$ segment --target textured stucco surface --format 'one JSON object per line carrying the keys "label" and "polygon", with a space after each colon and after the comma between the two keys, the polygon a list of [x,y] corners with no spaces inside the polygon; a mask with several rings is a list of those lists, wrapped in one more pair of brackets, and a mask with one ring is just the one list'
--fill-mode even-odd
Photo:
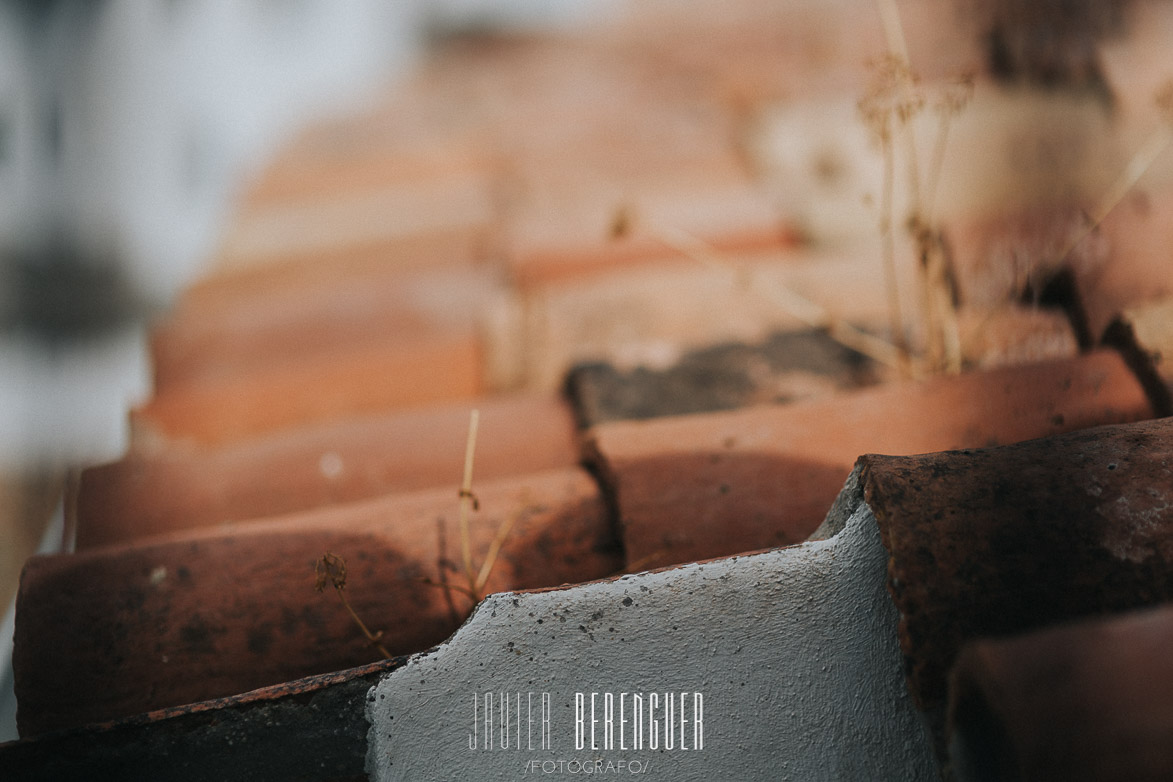
{"label": "textured stucco surface", "polygon": [[[885,588],[886,558],[872,513],[861,503],[833,538],[761,554],[714,561],[549,592],[491,595],[447,644],[413,658],[370,691],[367,711],[372,724],[367,768],[377,780],[463,779],[496,780],[584,775],[569,762],[612,762],[616,772],[599,776],[689,780],[929,780],[937,777],[927,734],[907,695],[896,637],[897,615]],[[704,747],[694,750],[575,750],[574,694],[651,692],[703,692]],[[522,693],[522,749],[469,749],[474,699],[488,692]],[[551,693],[550,749],[527,749],[525,703],[529,693]],[[554,774],[526,765],[534,761],[566,761]]]}

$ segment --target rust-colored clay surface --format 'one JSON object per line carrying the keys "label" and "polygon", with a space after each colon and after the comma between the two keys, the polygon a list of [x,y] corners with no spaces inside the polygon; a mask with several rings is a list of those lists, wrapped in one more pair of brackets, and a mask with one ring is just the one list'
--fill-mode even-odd
{"label": "rust-colored clay surface", "polygon": [[275,268],[211,277],[184,293],[164,318],[151,328],[151,352],[156,393],[166,393],[197,383],[244,375],[297,360],[302,361],[371,342],[426,340],[447,333],[472,333],[485,300],[493,295],[494,276],[484,270],[432,268],[425,272],[405,271],[389,259],[380,265],[319,263],[322,268],[304,269],[296,264],[280,264]]}
{"label": "rust-colored clay surface", "polygon": [[183,447],[177,443],[158,452],[133,452],[119,461],[83,471],[76,501],[77,544],[80,549],[199,526],[254,519],[387,494],[423,489],[460,481],[471,408],[477,408],[481,414],[474,475],[481,480],[571,466],[579,460],[570,408],[554,396],[525,394],[485,399],[467,403],[438,405],[375,416],[349,418],[326,425],[305,427],[215,448]]}
{"label": "rust-colored clay surface", "polygon": [[996,448],[901,457],[871,455],[863,457],[865,498],[877,518],[889,557],[890,590],[901,614],[900,633],[911,690],[920,708],[932,709],[945,703],[947,673],[965,642],[981,637],[1018,634],[1060,622],[1146,606],[1173,599],[1173,418],[1102,428]]}
{"label": "rust-colored clay surface", "polygon": [[304,424],[434,402],[472,399],[483,390],[482,350],[479,339],[471,333],[454,332],[398,344],[393,337],[368,339],[357,345],[339,345],[335,351],[312,356],[305,361],[289,361],[245,374],[202,382],[157,395],[130,415],[136,438],[156,439],[163,436],[206,444],[222,444]]}

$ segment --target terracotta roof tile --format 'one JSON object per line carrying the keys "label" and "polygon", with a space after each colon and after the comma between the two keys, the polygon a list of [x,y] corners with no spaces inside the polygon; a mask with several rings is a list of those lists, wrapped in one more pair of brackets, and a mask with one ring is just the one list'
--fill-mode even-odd
{"label": "terracotta roof tile", "polygon": [[173,309],[151,329],[151,345],[156,393],[163,394],[206,380],[244,375],[276,365],[308,361],[366,343],[410,344],[450,332],[473,334],[479,329],[487,306],[503,293],[498,276],[486,269],[432,269],[425,272],[406,272],[390,264],[363,269],[323,267],[316,275],[283,265],[254,280],[220,276],[217,284],[207,284],[181,297]]}
{"label": "terracotta roof tile", "polygon": [[485,390],[484,350],[475,333],[452,330],[398,344],[393,335],[372,334],[322,355],[305,357],[281,355],[274,364],[222,379],[214,378],[157,395],[131,412],[133,438],[155,441],[162,437],[208,444],[225,443],[300,425],[422,404],[475,398]]}
{"label": "terracotta roof tile", "polygon": [[654,366],[618,367],[603,362],[579,365],[569,373],[566,383],[582,427],[586,428],[614,420],[636,420],[740,408],[761,404],[778,404],[829,396],[837,392],[876,384],[886,373],[868,358],[832,340],[824,331],[778,332],[757,343],[725,343],[686,352],[673,364],[662,369]]}
{"label": "terracotta roof tile", "polygon": [[[838,108],[783,144],[807,169],[864,159],[863,141],[826,130],[849,115],[870,73],[860,63],[888,48],[873,8],[851,3],[640,3],[616,22],[576,33],[450,39],[383,107],[306,130],[249,185],[212,268],[153,330],[157,393],[132,414],[134,445],[124,461],[86,471],[76,503],[80,553],[31,559],[18,599],[16,667],[23,734],[180,707],[2,750],[31,774],[64,769],[49,752],[134,753],[141,769],[174,750],[196,777],[257,760],[225,748],[217,725],[238,725],[283,763],[303,757],[252,721],[329,704],[346,713],[337,744],[309,732],[299,750],[319,746],[339,774],[359,776],[356,696],[387,663],[219,702],[190,703],[363,663],[377,656],[335,595],[313,593],[315,563],[328,550],[348,560],[347,597],[392,654],[421,650],[450,636],[475,601],[423,581],[461,580],[457,481],[468,408],[483,409],[471,541],[474,564],[486,557],[503,518],[517,517],[483,591],[533,589],[794,543],[845,524],[843,504],[863,487],[884,535],[912,693],[938,719],[949,694],[946,673],[957,659],[961,701],[977,692],[1025,764],[1034,763],[1042,738],[1073,743],[1071,760],[1100,746],[1034,718],[1079,693],[1127,721],[1118,696],[1138,687],[1116,661],[1154,662],[1119,639],[1145,635],[1133,622],[1002,642],[981,639],[1173,599],[1164,497],[1168,422],[1060,434],[1170,412],[1166,341],[1170,194],[1168,169],[1153,170],[1052,274],[1057,248],[1086,228],[1096,176],[1111,176],[1117,153],[1093,156],[1105,171],[1065,170],[1038,176],[1038,189],[1000,175],[995,156],[1016,176],[1023,138],[987,123],[998,109],[990,89],[952,137],[951,192],[941,209],[956,295],[966,374],[844,390],[839,381],[789,405],[781,371],[744,371],[750,392],[680,400],[634,383],[688,370],[690,358],[732,342],[803,341],[811,329],[849,322],[880,335],[889,327],[880,243],[828,229],[813,242],[796,203],[825,192],[798,186],[759,149],[772,109],[820,101]],[[959,44],[954,4],[913,0],[901,4],[915,69],[931,84],[983,58],[976,30]],[[1140,126],[1156,60],[1108,51],[1122,141]],[[576,442],[567,405],[552,395],[579,361],[608,362],[607,389],[584,369],[571,377],[587,442]],[[884,561],[876,530],[854,516],[858,561]],[[778,563],[836,554],[836,541],[766,555]],[[917,297],[915,251],[898,268],[906,301]],[[1087,134],[1089,144],[1112,123],[1094,100]],[[879,187],[878,171],[861,168],[854,185]],[[863,193],[820,205],[833,214]],[[1092,661],[1107,684],[1085,686]],[[508,399],[486,395],[505,389],[538,392]],[[1108,749],[1073,770],[1091,774]],[[1011,131],[1034,121],[1010,110]],[[200,766],[194,746],[216,755]]]}
{"label": "terracotta roof tile", "polygon": [[912,692],[919,706],[928,710],[945,704],[947,673],[965,642],[981,637],[1012,635],[1071,620],[1173,601],[1173,514],[1170,510],[1172,420],[1161,419],[1120,426],[1099,428],[1002,447],[903,457],[870,455],[862,458],[865,496],[878,521],[890,559],[889,586],[902,618],[900,632]]}
{"label": "terracotta roof tile", "polygon": [[480,419],[474,472],[478,479],[492,479],[576,465],[578,454],[571,411],[562,401],[551,396],[514,395],[470,402],[435,405],[288,429],[212,448],[171,445],[132,452],[120,461],[84,470],[74,502],[77,544],[81,549],[183,529],[251,519],[450,484],[460,479],[470,411],[475,405]]}
{"label": "terracotta roof tile", "polygon": [[819,526],[859,453],[916,453],[1013,442],[1106,423],[1146,419],[1151,413],[1142,389],[1116,354],[1102,351],[1072,360],[1027,365],[939,378],[922,383],[889,384],[810,402],[644,421],[624,421],[598,425],[589,434],[593,462],[617,503],[629,562],[661,565],[801,542]]}
{"label": "terracotta roof tile", "polygon": [[[682,351],[733,341],[759,341],[774,331],[809,329],[813,312],[816,320],[844,320],[877,330],[887,317],[879,259],[859,254],[768,250],[715,251],[703,241],[692,258],[693,249],[679,246],[620,263],[607,263],[593,273],[569,274],[567,268],[583,256],[567,254],[552,264],[548,280],[519,288],[520,342],[524,349],[519,381],[532,388],[556,388],[575,363],[606,360],[626,368],[643,364],[660,367],[673,362]],[[656,242],[632,239],[642,248],[655,249]],[[606,255],[588,254],[585,266]]]}
{"label": "terracotta roof tile", "polygon": [[[448,488],[334,506],[280,518],[136,541],[130,544],[31,559],[23,574],[14,654],[21,735],[30,735],[236,693],[309,675],[344,669],[379,658],[335,594],[314,592],[315,563],[328,551],[345,559],[348,571],[344,589],[355,612],[376,632],[391,655],[422,650],[447,638],[473,606],[465,595],[424,582],[465,583],[458,519],[460,501],[455,484]],[[623,565],[596,482],[579,469],[567,469],[473,484],[480,510],[470,513],[471,562],[478,572],[503,520],[514,521],[484,587],[485,593],[590,580],[616,572]],[[85,673],[62,676],[64,669]]]}
{"label": "terracotta roof tile", "polygon": [[246,782],[299,778],[325,782],[340,782],[363,779],[369,726],[362,713],[369,688],[389,671],[403,664],[404,658],[395,658],[343,671],[315,676],[224,698],[156,711],[120,720],[43,735],[0,746],[7,779],[50,782],[62,779],[185,781],[197,778],[231,779]]}

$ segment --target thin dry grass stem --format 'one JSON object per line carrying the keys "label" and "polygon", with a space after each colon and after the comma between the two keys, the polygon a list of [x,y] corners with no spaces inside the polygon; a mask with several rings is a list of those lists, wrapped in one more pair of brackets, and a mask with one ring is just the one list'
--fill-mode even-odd
{"label": "thin dry grass stem", "polygon": [[458,568],[445,555],[447,548],[447,529],[444,519],[441,517],[436,519],[437,533],[437,553],[436,568],[439,575],[439,583],[425,576],[418,579],[425,584],[442,588],[446,606],[448,610],[450,621],[454,626],[459,624],[461,620],[461,612],[457,607],[454,598],[454,589],[465,589],[461,586],[449,585],[447,576],[449,568],[455,572]]}
{"label": "thin dry grass stem", "polygon": [[[519,509],[502,521],[486,553],[486,557],[470,586],[449,583],[446,579],[438,581],[428,577],[419,578],[420,583],[450,591],[455,591],[469,598],[475,603],[480,601],[485,596],[483,591],[499,558],[501,548],[519,517],[523,512]],[[527,501],[523,499],[522,506],[528,505]]]}
{"label": "thin dry grass stem", "polygon": [[1163,83],[1154,99],[1160,113],[1159,125],[1142,144],[1129,160],[1124,169],[1097,203],[1087,222],[1064,247],[1058,258],[1058,264],[1065,263],[1076,247],[1098,228],[1173,141],[1173,78]]}
{"label": "thin dry grass stem", "polygon": [[922,311],[925,334],[925,363],[930,371],[958,374],[962,367],[962,353],[959,326],[955,307],[954,288],[945,247],[940,232],[928,224],[922,224],[914,217],[908,228],[914,237],[917,249],[921,281]]}
{"label": "thin dry grass stem", "polygon": [[470,414],[469,428],[466,446],[462,481],[460,490],[459,527],[463,570],[468,581],[468,587],[473,593],[477,591],[471,553],[471,537],[469,527],[469,514],[471,509],[475,509],[480,505],[471,489],[475,449],[479,420],[479,410],[473,409]]}
{"label": "thin dry grass stem", "polygon": [[1163,124],[1146,140],[1129,161],[1125,168],[1097,204],[1085,225],[1068,243],[1059,257],[1059,262],[1064,262],[1080,243],[1096,230],[1100,225],[1123,199],[1155,161],[1173,141],[1173,128]]}
{"label": "thin dry grass stem", "polygon": [[518,513],[510,513],[500,525],[487,551],[483,562],[474,584],[474,593],[478,595],[478,601],[483,595],[483,591],[495,565],[504,542],[510,532],[518,517]]}
{"label": "thin dry grass stem", "polygon": [[930,366],[950,374],[960,373],[962,366],[962,356],[959,326],[953,298],[953,288],[949,279],[944,251],[935,231],[924,240],[926,244],[923,250],[924,280],[928,311],[927,322],[934,354],[930,358]]}
{"label": "thin dry grass stem", "polygon": [[[961,373],[963,366],[963,355],[960,332],[960,327],[954,302],[951,296],[946,300],[941,300],[939,306],[943,314],[941,326],[945,351],[943,368],[946,373],[955,375]],[[936,288],[939,296],[943,297],[948,289],[945,284],[941,284]]]}
{"label": "thin dry grass stem", "polygon": [[893,199],[894,195],[894,158],[889,137],[881,140],[883,165],[880,206],[881,253],[889,314],[889,329],[896,348],[904,354],[908,354],[908,346],[905,339],[905,330],[895,261],[894,236],[892,228]]}
{"label": "thin dry grass stem", "polygon": [[917,249],[918,271],[923,348],[922,364],[928,373],[957,373],[961,371],[961,351],[953,284],[946,253],[938,231],[923,227],[917,229],[914,237]]}
{"label": "thin dry grass stem", "polygon": [[482,597],[476,592],[463,585],[450,583],[446,580],[439,581],[425,576],[418,579],[420,583],[447,591],[454,591],[466,596],[476,604]]}
{"label": "thin dry grass stem", "polygon": [[899,125],[901,132],[901,137],[904,141],[906,162],[908,170],[907,179],[909,191],[909,214],[919,214],[921,209],[920,180],[919,164],[914,126],[912,120],[916,113],[920,112],[921,104],[917,102],[919,98],[912,90],[912,75],[902,79],[902,87],[906,92],[904,99],[906,105],[911,107],[909,113],[901,118]]}
{"label": "thin dry grass stem", "polygon": [[[466,596],[475,604],[484,598],[484,589],[498,560],[502,546],[523,510],[517,509],[503,520],[489,546],[479,569],[475,568],[472,557],[472,546],[469,513],[480,509],[480,503],[472,489],[472,478],[479,421],[479,410],[473,409],[470,414],[470,418],[461,486],[458,493],[460,500],[458,523],[461,541],[462,572],[467,584],[452,584],[443,577],[446,560],[440,562],[441,581],[437,581],[426,577],[419,579],[421,583],[443,589],[448,597],[450,606],[454,605],[450,597],[453,591]],[[527,505],[523,499],[522,506]]]}
{"label": "thin dry grass stem", "polygon": [[809,327],[823,330],[834,340],[847,347],[880,363],[903,372],[916,372],[916,368],[910,366],[907,354],[898,347],[842,321],[833,318],[825,308],[781,284],[776,284],[767,292],[710,245],[693,235],[678,229],[655,228],[653,234],[657,240],[691,259],[733,275],[737,282]]}
{"label": "thin dry grass stem", "polygon": [[917,271],[923,359],[918,370],[960,372],[961,350],[948,258],[935,221],[935,203],[952,119],[967,104],[972,93],[973,77],[965,77],[944,90],[934,105],[939,121],[926,181],[921,180],[913,120],[923,110],[926,100],[911,65],[896,0],[876,0],[888,46],[888,54],[872,64],[873,81],[859,104],[859,111],[881,153],[883,164],[881,185],[879,230],[893,344],[906,356],[911,375],[915,363],[906,337],[896,272],[894,215],[897,168],[895,135],[899,133],[903,148],[908,217],[903,223],[913,240],[918,258]]}
{"label": "thin dry grass stem", "polygon": [[975,89],[975,80],[973,74],[964,74],[952,83],[946,85],[934,103],[933,108],[938,117],[938,126],[926,186],[927,195],[924,205],[925,223],[930,227],[936,225],[936,195],[942,172],[951,124],[954,118],[963,111],[972,99]]}
{"label": "thin dry grass stem", "polygon": [[923,351],[926,364],[930,367],[939,367],[943,361],[944,348],[938,323],[937,298],[933,286],[929,283],[933,275],[933,264],[932,235],[927,227],[911,227],[917,248],[919,265],[920,311],[924,329],[923,338],[924,342]]}
{"label": "thin dry grass stem", "polygon": [[932,106],[938,117],[938,126],[926,186],[927,195],[923,206],[923,219],[915,213],[909,225],[915,237],[920,259],[926,311],[926,331],[930,349],[929,366],[954,375],[961,371],[963,354],[947,255],[936,220],[936,194],[943,167],[949,132],[953,118],[969,104],[974,91],[974,78],[968,73],[945,87]]}
{"label": "thin dry grass stem", "polygon": [[906,62],[910,60],[899,10],[895,0],[876,0],[889,51]]}
{"label": "thin dry grass stem", "polygon": [[927,194],[924,207],[925,222],[929,227],[935,224],[936,193],[943,167],[952,115],[945,111],[938,111],[938,129],[930,161],[926,186]]}
{"label": "thin dry grass stem", "polygon": [[[901,303],[895,258],[895,220],[896,154],[894,132],[897,128],[905,144],[905,157],[911,214],[919,214],[919,174],[912,121],[923,108],[924,98],[915,87],[916,81],[904,52],[896,51],[872,63],[872,83],[858,105],[858,110],[880,150],[883,165],[880,200],[879,228],[881,236],[881,251],[893,344],[905,355],[910,355]],[[904,46],[902,31],[894,44],[898,49]]]}
{"label": "thin dry grass stem", "polygon": [[348,600],[345,590],[347,579],[347,572],[345,560],[340,556],[327,551],[317,562],[315,566],[316,583],[314,588],[319,592],[323,592],[328,585],[333,586],[347,611],[366,638],[386,659],[393,656],[381,642],[383,631],[372,632],[358,615]]}
{"label": "thin dry grass stem", "polygon": [[911,67],[911,61],[899,9],[895,0],[876,0],[881,18],[897,88],[900,94],[898,109],[898,118],[906,148],[907,164],[909,168],[909,194],[912,213],[919,211],[920,194],[919,189],[920,182],[915,133],[911,120],[919,110],[924,101],[916,91],[916,79]]}
{"label": "thin dry grass stem", "polygon": [[1119,177],[1098,204],[1093,220],[1096,225],[1103,221],[1142,177],[1173,140],[1173,126],[1163,122],[1136,152]]}

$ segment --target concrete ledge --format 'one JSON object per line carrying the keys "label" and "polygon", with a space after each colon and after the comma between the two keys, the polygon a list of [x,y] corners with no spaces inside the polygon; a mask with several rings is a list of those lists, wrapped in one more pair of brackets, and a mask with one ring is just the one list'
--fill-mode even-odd
{"label": "concrete ledge", "polygon": [[[760,554],[718,560],[554,591],[491,595],[448,643],[412,659],[377,685],[370,703],[369,773],[376,780],[462,779],[511,780],[541,770],[541,763],[611,763],[676,780],[746,779],[811,780],[874,779],[930,780],[937,777],[930,741],[904,686],[896,637],[896,612],[885,590],[886,555],[871,511],[859,506],[858,482],[851,483],[857,508],[835,538]],[[632,725],[620,723],[619,698],[632,710],[634,693],[644,694],[646,721],[651,692],[685,694],[684,751],[678,713],[672,749],[662,735],[655,750],[645,734],[643,749],[622,751],[615,733],[613,748],[605,749],[603,706],[606,691],[613,694],[613,730],[625,732],[625,747],[636,741]],[[521,704],[520,735],[516,715],[510,717],[509,749],[484,749],[486,696],[492,709],[492,743],[501,742],[500,693],[508,693],[511,713]],[[694,692],[702,695],[703,744],[695,750]],[[585,713],[583,749],[576,749],[575,712],[579,692]],[[541,748],[542,693],[549,693],[548,746]],[[590,749],[590,694],[596,695],[595,750]]]}

